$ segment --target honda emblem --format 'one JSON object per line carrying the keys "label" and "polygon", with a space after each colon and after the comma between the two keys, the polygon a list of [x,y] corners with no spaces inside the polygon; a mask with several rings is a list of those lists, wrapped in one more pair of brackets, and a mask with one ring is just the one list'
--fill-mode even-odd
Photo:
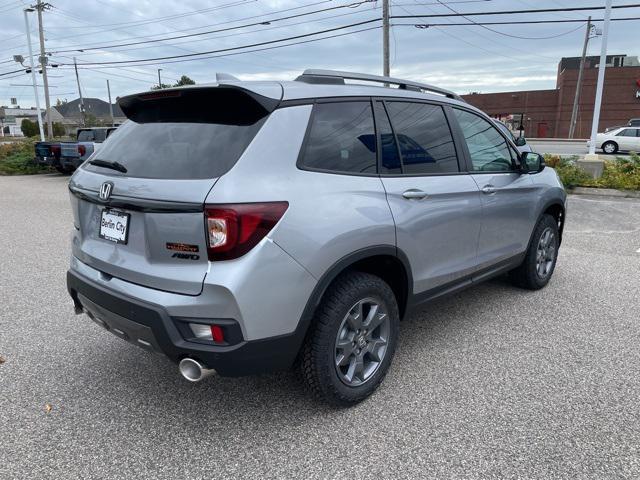
{"label": "honda emblem", "polygon": [[105,201],[109,199],[111,195],[113,187],[113,183],[111,182],[105,182],[100,186],[99,197],[100,199]]}

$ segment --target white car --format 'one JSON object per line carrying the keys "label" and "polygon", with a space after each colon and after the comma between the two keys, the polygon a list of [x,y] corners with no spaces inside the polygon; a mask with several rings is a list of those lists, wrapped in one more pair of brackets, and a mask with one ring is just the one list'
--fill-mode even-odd
{"label": "white car", "polygon": [[[614,154],[620,150],[625,151],[631,151],[640,152],[640,128],[636,127],[619,127],[604,133],[598,133],[596,139],[596,148],[602,149],[604,153],[610,154]],[[587,146],[590,146],[590,142],[587,142]]]}

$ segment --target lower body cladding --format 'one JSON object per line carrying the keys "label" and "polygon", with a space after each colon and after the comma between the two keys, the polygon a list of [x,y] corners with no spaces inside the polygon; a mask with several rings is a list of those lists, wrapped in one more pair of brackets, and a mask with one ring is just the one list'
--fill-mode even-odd
{"label": "lower body cladding", "polygon": [[[238,275],[222,275],[224,267],[212,266],[212,271],[220,270],[221,278],[229,279],[227,286],[205,284],[200,295],[192,296],[159,291],[104,275],[73,257],[67,276],[67,286],[78,313],[85,313],[98,324],[115,335],[144,349],[164,354],[175,362],[180,363],[180,371],[187,380],[199,381],[215,371],[222,376],[242,376],[290,368],[303,342],[308,322],[301,320],[306,304],[317,281],[276,245],[268,241],[270,252],[278,256],[278,250],[286,259],[274,269],[289,269],[289,279],[270,275],[267,260],[264,274],[254,270],[248,281],[238,283]],[[196,337],[190,326],[194,325],[218,327],[219,336],[217,343]],[[252,304],[242,309],[249,295],[253,297]],[[254,283],[266,281],[257,292]],[[269,328],[274,332],[268,336],[262,336]],[[274,278],[280,278],[283,284],[279,285]]]}

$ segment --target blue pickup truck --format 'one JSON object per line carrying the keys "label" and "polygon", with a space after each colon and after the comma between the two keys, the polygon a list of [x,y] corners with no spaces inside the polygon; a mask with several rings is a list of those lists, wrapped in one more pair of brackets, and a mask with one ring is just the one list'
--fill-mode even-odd
{"label": "blue pickup truck", "polygon": [[77,168],[95,151],[99,149],[101,145],[117,127],[93,127],[89,128],[80,128],[77,132],[77,140],[74,142],[37,142],[35,145],[35,161],[39,164],[52,166],[61,173],[67,174],[71,173]]}

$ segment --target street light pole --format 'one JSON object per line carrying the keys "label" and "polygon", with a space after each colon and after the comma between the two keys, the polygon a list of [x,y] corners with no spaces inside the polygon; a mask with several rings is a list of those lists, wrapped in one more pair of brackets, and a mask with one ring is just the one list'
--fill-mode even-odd
{"label": "street light pole", "polygon": [[158,70],[157,68],[158,76],[158,88],[161,89],[162,89],[161,77],[160,73],[162,69],[160,67]]}
{"label": "street light pole", "polygon": [[80,107],[82,119],[82,122],[83,126],[86,126],[86,117],[83,98],[82,94],[77,65],[76,57],[73,57],[75,73],[79,95],[80,103]]}
{"label": "street light pole", "polygon": [[604,21],[600,59],[597,82],[594,110],[589,149],[589,156],[595,156],[596,138],[598,130],[604,83],[604,79],[606,64],[607,45],[612,4],[612,0],[606,0],[606,8],[604,17]]}
{"label": "street light pole", "polygon": [[592,25],[591,22],[591,16],[588,17],[587,27],[583,47],[582,55],[580,63],[573,106],[568,138],[571,139],[574,137],[575,130],[579,105],[579,101],[581,92],[584,68],[585,65],[586,55]]}
{"label": "street light pole", "polygon": [[114,122],[113,107],[111,97],[109,79],[106,80],[107,85],[109,108],[111,120],[111,126],[114,126]]}
{"label": "street light pole", "polygon": [[33,12],[33,9],[29,8],[24,9],[24,15],[27,38],[27,41],[29,53],[29,59],[35,98],[37,113],[37,117],[40,137],[41,141],[45,141],[43,130],[42,121],[40,113],[40,105],[35,73],[31,40],[30,34],[30,30],[28,18],[28,12]]}

